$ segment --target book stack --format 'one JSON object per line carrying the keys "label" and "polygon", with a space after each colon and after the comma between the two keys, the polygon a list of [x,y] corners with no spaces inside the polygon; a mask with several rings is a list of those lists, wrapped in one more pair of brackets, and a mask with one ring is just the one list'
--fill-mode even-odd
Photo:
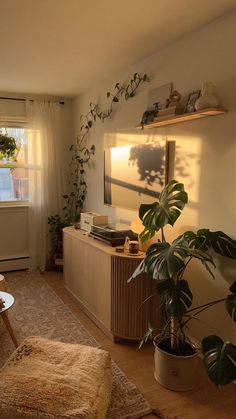
{"label": "book stack", "polygon": [[182,112],[182,108],[179,106],[181,105],[175,105],[167,108],[161,109],[158,111],[157,115],[156,115],[154,120],[156,121],[168,119],[175,116],[181,114]]}

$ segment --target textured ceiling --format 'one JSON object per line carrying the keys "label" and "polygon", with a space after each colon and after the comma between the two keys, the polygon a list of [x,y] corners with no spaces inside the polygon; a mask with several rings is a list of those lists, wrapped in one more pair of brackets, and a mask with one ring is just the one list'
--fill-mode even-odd
{"label": "textured ceiling", "polygon": [[1,48],[0,81],[0,91],[4,92],[45,94],[65,96],[74,96],[84,90],[90,85],[106,78],[116,71],[122,70],[197,28],[232,10],[236,5],[236,0],[146,0],[98,0],[0,0],[1,20],[0,30]]}

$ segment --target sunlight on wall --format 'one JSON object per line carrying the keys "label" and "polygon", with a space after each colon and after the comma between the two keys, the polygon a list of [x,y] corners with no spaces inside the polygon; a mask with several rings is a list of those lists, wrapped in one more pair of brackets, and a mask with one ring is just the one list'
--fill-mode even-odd
{"label": "sunlight on wall", "polygon": [[[194,226],[198,226],[198,215],[199,208],[198,204],[199,200],[199,188],[201,172],[202,141],[200,137],[185,135],[187,136],[172,136],[168,135],[168,139],[170,141],[175,141],[176,146],[175,147],[174,178],[180,182],[184,183],[189,199],[188,204],[181,218],[176,225],[176,229],[180,231],[183,225]],[[166,140],[167,137],[162,134],[158,135],[155,129],[155,134],[151,132],[143,130],[136,133],[104,133],[104,148],[138,144],[143,144],[149,142],[155,143],[161,140]],[[118,217],[121,211],[124,217],[124,210],[118,208],[116,212]],[[151,197],[150,202],[155,201]]]}
{"label": "sunlight on wall", "polygon": [[105,133],[104,136],[104,149],[110,147],[123,146],[128,145],[139,144],[143,144],[147,142],[152,142],[154,143],[161,140],[166,139],[166,136],[160,135],[148,134],[150,133],[144,130],[137,130],[137,134],[132,131],[131,133]]}

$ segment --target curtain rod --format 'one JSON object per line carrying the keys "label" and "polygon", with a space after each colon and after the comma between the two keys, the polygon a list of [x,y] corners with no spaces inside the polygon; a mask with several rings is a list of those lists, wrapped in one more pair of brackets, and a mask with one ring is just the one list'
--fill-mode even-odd
{"label": "curtain rod", "polygon": [[[26,100],[27,99],[19,98],[4,97],[0,97],[0,99],[7,100],[21,101],[25,102]],[[66,103],[63,101],[59,101],[60,106],[61,105],[63,105]],[[35,100],[31,99],[28,101],[35,102],[33,101]],[[50,100],[49,99],[48,103],[52,102]]]}

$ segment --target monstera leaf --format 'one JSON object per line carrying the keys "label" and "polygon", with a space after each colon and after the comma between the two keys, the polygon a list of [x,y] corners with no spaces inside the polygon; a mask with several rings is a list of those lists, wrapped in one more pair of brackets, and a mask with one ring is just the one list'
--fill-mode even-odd
{"label": "monstera leaf", "polygon": [[221,231],[212,232],[208,229],[200,229],[195,233],[191,231],[185,232],[184,235],[186,239],[189,243],[189,246],[195,248],[199,249],[205,252],[211,248],[217,253],[221,255],[232,259],[236,259],[236,241],[231,238],[227,235]]}
{"label": "monstera leaf", "polygon": [[204,362],[209,378],[218,386],[220,386],[228,384],[235,380],[236,380],[236,346],[229,342],[224,342],[220,337],[213,335],[207,337],[202,340],[202,349],[204,357]]}
{"label": "monstera leaf", "polygon": [[191,306],[193,297],[192,293],[186,280],[182,279],[177,281],[172,280],[168,280],[157,284],[157,289],[161,299],[161,303],[164,305],[166,312],[168,316],[173,316],[179,318],[181,318],[189,307]]}
{"label": "monstera leaf", "polygon": [[176,241],[174,241],[171,246],[167,241],[163,243],[159,242],[154,244],[150,246],[145,256],[144,263],[146,267],[146,272],[150,275],[156,280],[161,281],[165,280],[170,279],[181,270],[185,267],[185,259],[188,255],[186,248]]}
{"label": "monstera leaf", "polygon": [[236,322],[236,281],[234,281],[234,282],[229,289],[230,290],[232,294],[229,294],[226,299],[225,303],[227,311],[232,319]]}
{"label": "monstera leaf", "polygon": [[157,242],[159,243],[153,244],[148,250],[144,262],[146,266],[146,270],[154,279],[162,281],[162,280],[171,279],[175,275],[182,272],[185,268],[186,264],[186,258],[191,257],[195,258],[200,259],[206,268],[211,272],[209,265],[210,264],[214,265],[213,260],[211,256],[197,249],[193,249],[189,248],[188,243],[183,236],[179,236],[176,240],[173,241],[171,245],[165,242],[163,243]]}
{"label": "monstera leaf", "polygon": [[143,260],[134,272],[130,280],[145,272],[152,276],[157,281],[163,281],[171,279],[175,276],[181,275],[186,266],[187,258],[191,257],[199,259],[204,265],[209,272],[213,275],[210,269],[210,265],[215,266],[212,257],[197,249],[191,249],[185,239],[184,235],[180,236],[170,244],[166,242],[158,242],[150,246]]}
{"label": "monstera leaf", "polygon": [[185,205],[188,201],[188,197],[187,194],[184,190],[184,185],[173,180],[166,185],[162,191],[159,196],[159,201],[149,205],[147,204],[141,204],[139,211],[139,216],[142,221],[145,228],[143,232],[140,235],[141,240],[144,241],[150,239],[153,235],[167,224],[169,224],[173,226],[175,222],[180,215]]}

